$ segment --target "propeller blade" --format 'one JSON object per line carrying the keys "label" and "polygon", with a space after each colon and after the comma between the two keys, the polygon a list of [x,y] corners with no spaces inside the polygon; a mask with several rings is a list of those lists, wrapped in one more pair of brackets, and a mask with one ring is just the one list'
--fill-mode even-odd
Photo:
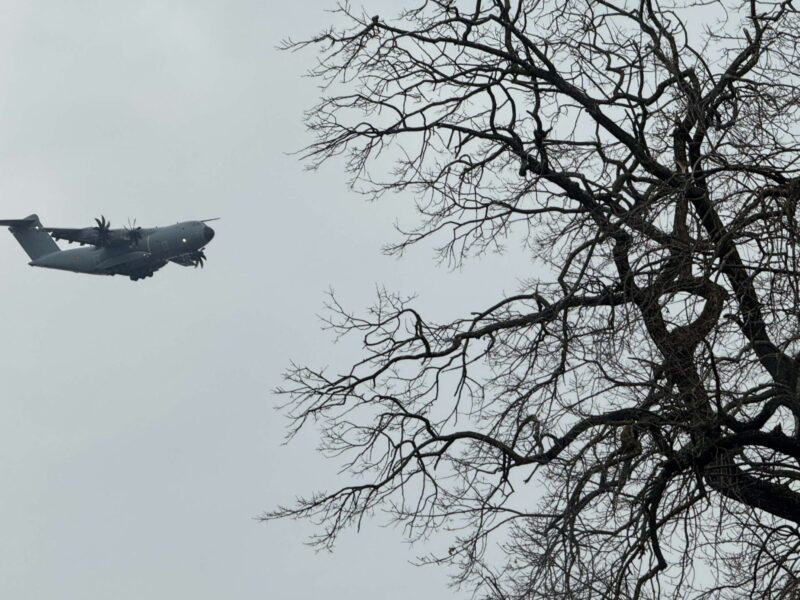
{"label": "propeller blade", "polygon": [[102,214],[99,219],[95,218],[95,222],[97,223],[97,226],[93,228],[97,233],[98,235],[98,244],[103,245],[109,241],[110,237],[110,221],[107,221]]}
{"label": "propeller blade", "polygon": [[141,227],[136,226],[136,218],[132,222],[129,217],[127,226],[125,229],[125,238],[131,242],[131,246],[137,245],[142,238]]}
{"label": "propeller blade", "polygon": [[206,256],[203,251],[203,249],[200,249],[193,252],[190,256],[192,263],[195,268],[199,267],[204,268],[204,261],[206,260]]}

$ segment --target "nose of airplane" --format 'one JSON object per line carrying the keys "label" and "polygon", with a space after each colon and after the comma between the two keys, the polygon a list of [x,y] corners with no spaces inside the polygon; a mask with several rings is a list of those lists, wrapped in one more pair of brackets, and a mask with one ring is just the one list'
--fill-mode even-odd
{"label": "nose of airplane", "polygon": [[206,225],[204,225],[203,233],[206,240],[206,242],[210,242],[213,238],[215,234],[214,230],[210,227]]}

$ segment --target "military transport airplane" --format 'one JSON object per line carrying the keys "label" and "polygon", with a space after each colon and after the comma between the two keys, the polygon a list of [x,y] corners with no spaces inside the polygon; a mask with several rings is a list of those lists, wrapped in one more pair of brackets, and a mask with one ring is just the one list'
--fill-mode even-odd
{"label": "military transport airplane", "polygon": [[[204,247],[213,239],[215,231],[205,223],[216,219],[182,222],[170,226],[144,229],[133,224],[125,228],[111,229],[110,222],[103,217],[95,219],[97,226],[81,228],[44,228],[37,215],[33,214],[23,219],[0,220],[0,225],[7,226],[31,259],[28,265],[82,273],[109,275],[127,275],[134,281],[152,276],[154,272],[171,262],[184,266],[202,267],[205,260]],[[53,239],[94,247],[61,250]]]}

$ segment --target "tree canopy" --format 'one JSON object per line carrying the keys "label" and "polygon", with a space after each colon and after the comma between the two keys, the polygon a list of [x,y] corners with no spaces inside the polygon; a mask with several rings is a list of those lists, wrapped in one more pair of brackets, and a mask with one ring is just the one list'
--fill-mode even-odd
{"label": "tree canopy", "polygon": [[372,16],[343,3],[337,10],[344,24],[286,48],[316,48],[319,61],[312,73],[322,84],[322,98],[306,118],[315,138],[304,154],[311,167],[343,155],[354,187],[376,197],[393,190],[418,203],[419,223],[389,248],[396,253],[427,238],[438,240],[442,257],[458,263],[512,238],[523,239],[538,268],[521,290],[473,313],[434,323],[401,296],[383,291],[364,316],[331,302],[328,324],[338,333],[362,336],[363,358],[336,374],[308,367],[293,367],[283,390],[293,433],[308,425],[319,429],[323,449],[342,458],[353,484],[313,495],[266,517],[310,517],[320,525],[318,544],[331,545],[340,531],[376,511],[387,511],[414,538],[456,531],[450,550],[428,560],[452,565],[458,582],[486,598],[796,598],[800,591],[800,388],[800,284],[797,206],[800,198],[800,19],[792,2],[541,0],[417,0],[397,14]]}

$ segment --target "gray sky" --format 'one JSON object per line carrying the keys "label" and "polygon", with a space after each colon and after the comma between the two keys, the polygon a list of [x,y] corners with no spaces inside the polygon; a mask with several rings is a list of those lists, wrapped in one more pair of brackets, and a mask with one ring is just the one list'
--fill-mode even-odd
{"label": "gray sky", "polygon": [[11,235],[0,230],[0,339],[0,377],[4,391],[0,405],[0,597],[35,600],[268,598],[311,599],[321,596],[369,599],[467,597],[446,590],[446,572],[408,566],[418,548],[408,548],[398,531],[374,521],[364,531],[345,536],[334,554],[316,554],[302,543],[314,529],[302,521],[260,525],[253,517],[283,501],[336,483],[337,465],[315,454],[313,434],[281,447],[285,425],[271,393],[288,361],[345,366],[354,356],[348,345],[334,346],[316,319],[330,285],[350,307],[369,305],[376,284],[420,295],[419,306],[439,318],[481,309],[503,290],[513,291],[528,265],[493,256],[454,274],[434,264],[430,250],[419,248],[401,261],[380,255],[397,215],[407,215],[411,197],[399,195],[371,205],[347,190],[339,164],[311,174],[285,153],[307,142],[300,112],[313,104],[318,90],[300,75],[314,62],[313,53],[283,54],[274,49],[282,37],[313,33],[325,24],[333,0],[297,3],[256,0],[117,1],[0,0],[0,218],[19,218],[36,211],[49,226],[87,226],[102,213],[119,227],[130,217],[145,226],[221,216],[204,271],[170,265],[143,283],[33,269]]}

